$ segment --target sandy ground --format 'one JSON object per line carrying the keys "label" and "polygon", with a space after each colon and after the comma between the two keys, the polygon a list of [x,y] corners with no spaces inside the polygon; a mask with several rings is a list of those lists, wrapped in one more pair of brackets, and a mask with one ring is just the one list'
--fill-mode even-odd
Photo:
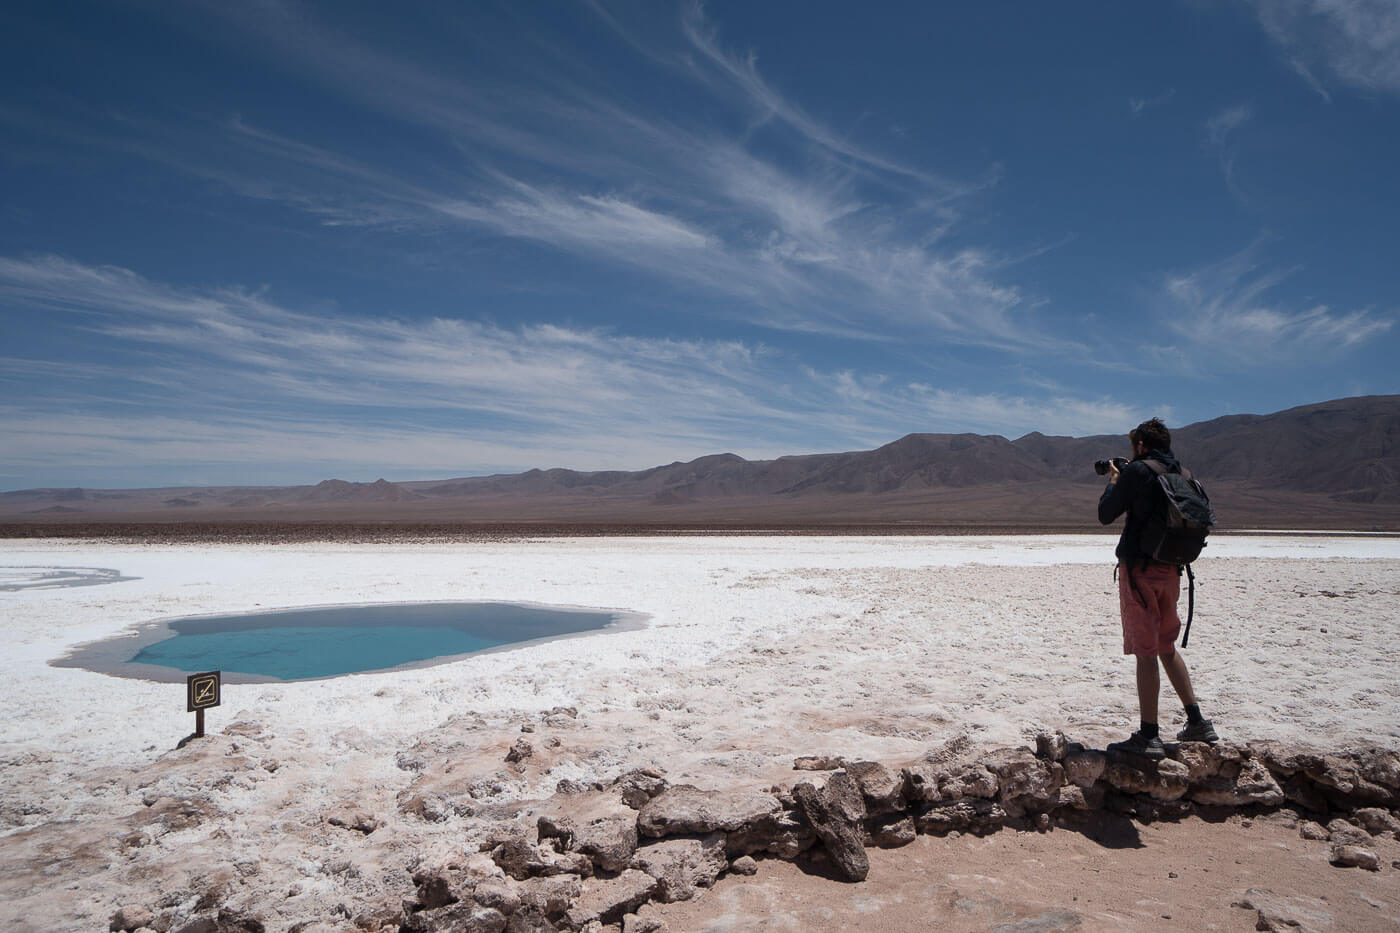
{"label": "sandy ground", "polygon": [[[1124,930],[1254,931],[1259,913],[1241,904],[1254,889],[1269,892],[1259,905],[1272,902],[1319,931],[1400,930],[1400,870],[1376,873],[1330,867],[1327,843],[1302,840],[1288,818],[1242,819],[1237,816],[1216,825],[1198,819],[1144,825],[1123,821],[1044,833],[1003,830],[985,837],[965,836],[953,839],[920,836],[912,846],[892,850],[870,849],[871,872],[866,881],[854,885],[806,873],[792,863],[768,859],[753,878],[724,877],[702,898],[670,905],[648,905],[639,914],[663,919],[672,931],[720,933],[754,930],[788,933],[970,931],[1111,933]],[[1400,845],[1389,839],[1378,844],[1388,864],[1400,854]]]}
{"label": "sandy ground", "polygon": [[[1120,738],[1136,720],[1131,661],[1122,657],[1109,540],[1099,536],[995,538],[735,538],[719,536],[391,545],[204,546],[25,540],[0,542],[0,620],[7,648],[0,664],[0,921],[15,929],[99,929],[122,902],[187,906],[223,871],[228,904],[258,909],[273,929],[403,895],[408,863],[426,852],[465,845],[487,817],[524,812],[562,779],[603,781],[642,764],[664,768],[670,780],[708,787],[792,785],[795,755],[832,754],[899,764],[962,732],[980,744],[1020,744],[1037,730],[1054,727],[1091,746]],[[1400,623],[1400,539],[1271,536],[1216,538],[1198,568],[1198,613],[1187,655],[1205,710],[1230,740],[1273,738],[1337,749],[1365,743],[1400,747],[1400,685],[1394,675],[1394,639]],[[640,611],[652,617],[647,629],[564,640],[423,669],[287,684],[230,685],[208,721],[211,734],[239,722],[241,734],[172,750],[192,726],[182,688],[47,665],[70,648],[162,617],[314,605],[458,599],[515,600]],[[676,907],[671,929],[716,929],[719,914],[771,924],[801,911],[781,898],[797,891],[833,912],[805,929],[855,929],[870,903],[943,904],[960,887],[934,853],[945,841],[926,840],[875,858],[871,881],[852,888],[768,862],[756,879],[727,879],[688,915]],[[1087,835],[1059,831],[1029,840],[1051,875],[1040,885],[1014,869],[1015,854],[990,851],[977,892],[1012,884],[1024,917],[1063,908],[1086,858],[1138,875],[1131,851],[1107,848]],[[397,802],[427,761],[448,753],[482,779],[478,812],[427,825],[399,814]],[[1286,828],[1269,826],[1298,851],[1274,849],[1263,881],[1299,885],[1284,868],[1304,860],[1334,903],[1354,887],[1379,904],[1400,905],[1399,869],[1366,876],[1330,867]],[[122,852],[110,840],[152,798],[204,796],[218,815]],[[1145,850],[1175,852],[1265,830],[1200,824],[1144,829]],[[1156,928],[1206,889],[1165,885],[1162,908],[1110,916],[1100,928]],[[366,838],[324,828],[324,813],[347,800],[386,816],[386,831]],[[92,567],[134,580],[43,588],[45,572]],[[1223,900],[1240,879],[1208,894],[1218,929],[1251,929],[1253,916]],[[527,721],[539,751],[520,774],[502,763]],[[1397,908],[1368,906],[1374,927],[1336,920],[1338,929],[1393,929]],[[1003,921],[979,913],[964,928],[983,929]],[[965,843],[1013,846],[1014,833]],[[578,709],[577,720],[544,715],[559,705]],[[232,759],[248,762],[247,774],[227,775]]]}

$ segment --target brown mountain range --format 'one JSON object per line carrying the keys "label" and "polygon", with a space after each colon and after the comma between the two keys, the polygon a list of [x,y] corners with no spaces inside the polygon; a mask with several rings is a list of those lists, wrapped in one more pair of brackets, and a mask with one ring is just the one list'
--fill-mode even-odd
{"label": "brown mountain range", "polygon": [[[976,435],[912,434],[873,450],[749,461],[730,453],[633,472],[555,469],[437,481],[355,483],[337,480],[292,487],[192,487],[134,490],[36,489],[0,493],[0,534],[73,533],[81,527],[115,523],[376,523],[465,526],[506,523],[557,525],[604,524],[657,527],[821,527],[1097,530],[1094,508],[1103,480],[1092,471],[1093,460],[1125,453],[1123,436],[1055,437],[1033,433],[1017,439]],[[1211,492],[1223,529],[1262,528],[1400,530],[1400,395],[1335,400],[1267,415],[1232,415],[1174,430],[1174,450]]]}

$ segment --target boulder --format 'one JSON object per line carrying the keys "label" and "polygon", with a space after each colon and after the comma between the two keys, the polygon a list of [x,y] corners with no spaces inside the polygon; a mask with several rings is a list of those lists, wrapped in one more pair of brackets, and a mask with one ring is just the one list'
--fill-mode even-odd
{"label": "boulder", "polygon": [[1280,742],[1270,740],[1249,743],[1246,748],[1247,754],[1262,763],[1271,771],[1279,776],[1288,777],[1309,770],[1315,770],[1320,767],[1323,757],[1322,753],[1311,748],[1286,745]]}
{"label": "boulder", "polygon": [[1041,732],[1036,735],[1036,756],[1056,762],[1062,761],[1068,752],[1070,744],[1062,731],[1057,730],[1053,732]]}
{"label": "boulder", "polygon": [[1198,742],[1186,742],[1175,746],[1170,756],[1186,766],[1189,779],[1193,784],[1219,775],[1226,766],[1242,760],[1239,750],[1231,746],[1214,745]]}
{"label": "boulder", "polygon": [[699,888],[709,888],[728,865],[723,834],[713,833],[701,838],[667,839],[638,848],[633,859],[633,866],[657,880],[656,899],[667,903],[691,899]]}
{"label": "boulder", "polygon": [[1005,808],[1010,804],[1031,809],[1042,809],[1048,805],[1064,781],[1064,770],[1060,764],[1038,757],[1027,747],[994,751],[984,761],[985,768],[997,777],[997,797]]}
{"label": "boulder", "polygon": [[1321,755],[1304,768],[1303,773],[1318,786],[1328,798],[1344,803],[1356,793],[1361,777],[1353,765],[1349,762],[1336,755]]}
{"label": "boulder", "polygon": [[797,812],[780,810],[775,813],[727,835],[726,850],[730,857],[763,852],[790,860],[813,846],[818,841],[814,830]]}
{"label": "boulder", "polygon": [[1301,838],[1309,840],[1318,841],[1329,839],[1329,830],[1325,827],[1315,822],[1308,820],[1304,820],[1299,822],[1299,834]]}
{"label": "boulder", "polygon": [[1098,784],[1093,784],[1086,787],[1081,787],[1075,784],[1068,784],[1059,789],[1057,798],[1058,807],[1084,811],[1090,811],[1100,809],[1103,805],[1105,794],[1104,788]]}
{"label": "boulder", "polygon": [[793,787],[793,794],[798,808],[823,844],[834,865],[845,878],[854,881],[864,880],[869,870],[869,861],[864,849],[866,808],[858,786],[845,772],[836,772],[820,791],[807,781]]}
{"label": "boulder", "polygon": [[559,876],[531,878],[521,883],[516,889],[521,901],[521,910],[553,918],[562,917],[572,901],[583,892],[582,884],[578,878],[565,875]]}
{"label": "boulder", "polygon": [[668,783],[660,770],[647,768],[630,771],[618,778],[613,785],[627,806],[635,810],[640,810],[651,800],[666,790]]}
{"label": "boulder", "polygon": [[522,899],[510,882],[497,878],[488,878],[478,882],[472,890],[472,899],[482,906],[497,910],[503,915],[509,917],[518,911],[522,903]]}
{"label": "boulder", "polygon": [[1353,815],[1361,825],[1373,836],[1383,832],[1400,833],[1400,822],[1389,811],[1379,808],[1359,808]]}
{"label": "boulder", "polygon": [[221,908],[215,916],[198,918],[176,929],[173,933],[265,933],[265,927],[259,919],[253,915]]}
{"label": "boulder", "polygon": [[1326,798],[1316,786],[1304,774],[1296,773],[1286,778],[1282,786],[1285,799],[1315,813],[1325,813],[1329,808],[1329,803]]}
{"label": "boulder", "polygon": [[1060,763],[1064,771],[1066,781],[1082,788],[1092,787],[1102,776],[1107,763],[1107,757],[1104,751],[1081,749],[1068,751]]}
{"label": "boulder", "polygon": [[588,878],[593,872],[593,864],[587,856],[577,853],[559,854],[548,848],[533,845],[524,839],[516,837],[499,844],[491,851],[491,858],[507,875],[519,881],[533,877],[560,874],[572,874]]}
{"label": "boulder", "polygon": [[875,821],[871,827],[869,835],[872,843],[883,848],[895,848],[910,844],[916,839],[916,826],[913,818],[906,813],[899,813],[885,816]]}
{"label": "boulder", "polygon": [[1216,776],[1202,779],[1191,789],[1191,799],[1197,803],[1222,806],[1239,806],[1255,804],[1267,807],[1278,806],[1284,802],[1285,795],[1271,772],[1258,759],[1248,759],[1239,763],[1237,772],[1233,767],[1228,767]]}
{"label": "boulder", "polygon": [[576,929],[594,921],[606,924],[620,921],[623,915],[632,911],[652,897],[658,887],[658,881],[643,871],[635,869],[626,869],[614,879],[593,879],[586,883],[582,892],[566,912],[565,916],[569,925]]}
{"label": "boulder", "polygon": [[573,819],[567,815],[559,814],[545,814],[538,817],[537,822],[537,833],[540,841],[553,840],[557,841],[557,848],[562,851],[568,849],[573,841],[575,828]]}
{"label": "boulder", "polygon": [[1332,864],[1344,867],[1358,867],[1372,871],[1379,870],[1380,861],[1378,856],[1373,850],[1359,845],[1349,844],[1340,844],[1332,847],[1330,860]]}
{"label": "boulder", "polygon": [[980,762],[970,762],[940,777],[939,792],[941,800],[957,800],[965,798],[991,799],[995,797],[999,788],[999,779]]}
{"label": "boulder", "polygon": [[1400,754],[1388,749],[1374,748],[1355,753],[1354,757],[1361,776],[1372,784],[1400,792]]}
{"label": "boulder", "polygon": [[596,867],[607,872],[618,872],[626,867],[637,848],[639,839],[636,817],[604,817],[574,827],[570,848],[589,857]]}
{"label": "boulder", "polygon": [[400,927],[401,933],[503,933],[507,925],[507,918],[498,911],[469,901],[464,901],[434,910],[427,910],[409,915]]}
{"label": "boulder", "polygon": [[751,876],[757,873],[758,867],[757,861],[750,856],[745,855],[734,859],[730,866],[730,870],[735,874],[743,876]]}
{"label": "boulder", "polygon": [[845,771],[858,787],[865,802],[867,812],[872,816],[904,810],[904,775],[894,773],[877,762],[869,761],[860,761],[846,764]]}
{"label": "boulder", "polygon": [[911,800],[930,803],[936,803],[942,800],[939,788],[941,777],[947,773],[946,768],[935,764],[919,763],[902,769],[903,782],[908,796]]}
{"label": "boulder", "polygon": [[1188,766],[1168,758],[1151,765],[1125,756],[1111,756],[1103,772],[1103,780],[1117,790],[1125,793],[1146,795],[1157,801],[1177,800],[1186,794],[1191,787],[1188,777]]}
{"label": "boulder", "polygon": [[979,762],[969,761],[950,764],[921,762],[903,769],[903,775],[906,795],[912,800],[930,803],[950,802],[968,797],[988,799],[995,797],[999,784],[997,777]]}
{"label": "boulder", "polygon": [[563,923],[562,916],[550,917],[530,908],[523,908],[507,918],[507,925],[504,933],[555,933],[563,928],[559,924]]}
{"label": "boulder", "polygon": [[109,931],[122,931],[128,933],[143,927],[149,927],[155,918],[153,912],[143,906],[137,905],[128,905],[120,908],[112,915],[109,925]]}
{"label": "boulder", "polygon": [[738,832],[771,818],[782,809],[780,802],[769,793],[704,791],[690,785],[677,785],[668,788],[647,803],[638,814],[637,825],[643,835],[654,838],[684,834],[703,834],[717,831],[729,833]]}
{"label": "boulder", "polygon": [[1006,822],[1008,815],[1005,810],[993,801],[977,798],[970,798],[934,806],[919,816],[916,821],[919,831],[935,835],[944,835],[953,831],[970,831],[976,833],[984,833],[996,830]]}
{"label": "boulder", "polygon": [[1342,818],[1336,818],[1328,823],[1327,827],[1329,840],[1335,845],[1364,845],[1370,843],[1370,834],[1364,830]]}
{"label": "boulder", "polygon": [[412,879],[416,889],[416,901],[420,910],[433,910],[455,903],[459,900],[456,891],[459,885],[457,880],[445,869],[435,868],[416,871]]}

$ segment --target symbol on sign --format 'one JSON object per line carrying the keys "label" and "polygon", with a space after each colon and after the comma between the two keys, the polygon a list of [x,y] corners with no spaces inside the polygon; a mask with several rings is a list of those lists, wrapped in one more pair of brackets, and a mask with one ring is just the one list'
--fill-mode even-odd
{"label": "symbol on sign", "polygon": [[187,706],[189,711],[199,711],[203,709],[220,705],[220,697],[221,671],[199,673],[191,675],[187,678]]}

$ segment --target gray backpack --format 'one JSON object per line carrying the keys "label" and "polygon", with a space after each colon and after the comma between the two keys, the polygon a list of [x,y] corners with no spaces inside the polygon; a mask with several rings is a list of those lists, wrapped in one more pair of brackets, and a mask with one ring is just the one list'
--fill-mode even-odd
{"label": "gray backpack", "polygon": [[1171,472],[1159,461],[1144,458],[1144,462],[1155,474],[1163,495],[1157,507],[1148,515],[1139,537],[1139,550],[1156,561],[1180,565],[1189,565],[1199,556],[1206,543],[1206,538],[1216,521],[1214,510],[1204,489],[1187,471]]}
{"label": "gray backpack", "polygon": [[1144,463],[1154,472],[1163,495],[1157,507],[1149,514],[1139,537],[1139,549],[1154,560],[1184,566],[1188,580],[1188,615],[1181,643],[1183,648],[1187,646],[1194,609],[1195,578],[1191,565],[1206,545],[1206,538],[1216,521],[1214,510],[1204,489],[1191,475],[1189,471],[1171,472],[1159,461],[1144,458]]}

